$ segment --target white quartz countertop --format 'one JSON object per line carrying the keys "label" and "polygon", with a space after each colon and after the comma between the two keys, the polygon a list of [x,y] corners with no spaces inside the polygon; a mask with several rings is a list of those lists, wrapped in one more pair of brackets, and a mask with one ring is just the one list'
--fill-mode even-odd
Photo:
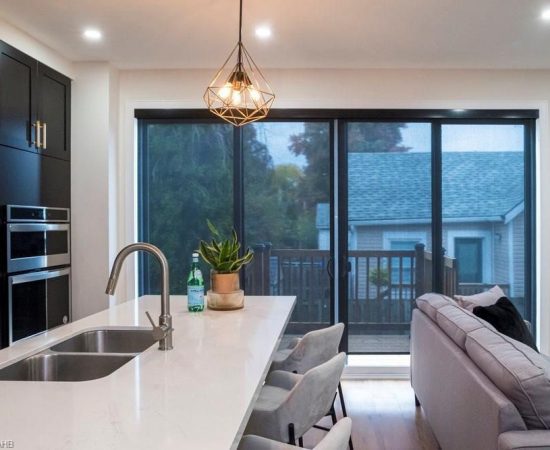
{"label": "white quartz countertop", "polygon": [[[188,313],[185,296],[171,296],[171,303],[174,331],[174,350],[159,352],[157,343],[108,376],[97,380],[78,382],[50,382],[0,381],[0,441],[13,441],[15,449],[80,449],[133,449],[224,450],[236,448],[270,363],[293,309],[295,297],[265,297],[247,296],[243,310],[223,312],[207,310],[201,313]],[[49,347],[53,343],[87,330],[99,328],[150,327],[145,314],[147,309],[156,321],[161,310],[159,296],[146,296],[125,303],[18,343],[0,351],[0,368]]]}

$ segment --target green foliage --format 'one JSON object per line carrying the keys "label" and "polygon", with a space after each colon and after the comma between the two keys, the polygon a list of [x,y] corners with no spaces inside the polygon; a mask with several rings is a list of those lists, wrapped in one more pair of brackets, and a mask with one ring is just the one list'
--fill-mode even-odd
{"label": "green foliage", "polygon": [[348,151],[352,152],[371,153],[381,153],[406,152],[411,149],[400,144],[402,141],[401,129],[407,126],[405,123],[396,123],[390,122],[386,123],[378,122],[353,122],[348,125],[347,141],[348,139]]}
{"label": "green foliage", "polygon": [[[191,255],[200,240],[210,236],[206,221],[208,217],[216,218],[216,224],[221,233],[229,233],[233,223],[233,193],[232,189],[233,159],[232,145],[233,129],[231,125],[215,124],[151,123],[147,127],[146,139],[147,151],[147,163],[143,175],[145,183],[143,187],[146,201],[140,211],[143,216],[143,224],[148,232],[139,238],[158,246],[165,253],[170,265],[170,288],[172,294],[185,294],[187,277],[190,269]],[[158,265],[152,258],[145,256],[144,261],[148,270],[146,293],[160,293],[160,275]],[[200,265],[203,273],[207,273],[208,267],[201,261]]]}
{"label": "green foliage", "polygon": [[[196,248],[196,243],[208,236],[207,218],[215,218],[217,228],[222,235],[229,236],[233,221],[233,126],[224,124],[152,122],[146,125],[144,147],[146,151],[141,176],[143,184],[139,197],[145,200],[140,209],[140,239],[155,244],[165,253],[170,264],[170,289],[173,294],[185,294],[191,254]],[[245,212],[245,228],[246,244],[251,246],[258,243],[271,242],[274,248],[317,249],[316,207],[320,203],[330,203],[330,132],[326,122],[305,122],[303,132],[290,136],[289,149],[298,158],[305,158],[306,164],[274,164],[267,142],[262,133],[266,128],[280,126],[285,133],[284,124],[256,122],[243,128]],[[401,129],[405,124],[380,124],[358,123],[350,125],[350,151],[407,151],[401,144]],[[158,264],[145,254],[143,261],[147,269],[145,293],[157,293],[161,290]],[[201,261],[201,269],[206,272],[207,266]]]}
{"label": "green foliage", "polygon": [[388,268],[381,267],[380,269],[374,268],[369,271],[368,278],[370,283],[376,286],[389,286],[390,282],[390,276]]}
{"label": "green foliage", "polygon": [[251,262],[254,255],[249,248],[242,257],[239,257],[239,252],[241,245],[238,240],[236,231],[233,228],[230,239],[224,239],[214,225],[207,219],[208,227],[212,234],[212,239],[210,244],[201,240],[199,246],[198,252],[205,262],[209,264],[217,273],[228,273],[237,272],[245,265]]}

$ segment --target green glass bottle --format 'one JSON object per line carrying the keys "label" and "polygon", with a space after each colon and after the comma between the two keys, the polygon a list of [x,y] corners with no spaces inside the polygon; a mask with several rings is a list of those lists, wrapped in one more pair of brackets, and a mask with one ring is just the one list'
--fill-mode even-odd
{"label": "green glass bottle", "polygon": [[195,252],[192,255],[192,260],[191,267],[187,282],[188,310],[191,312],[198,312],[204,310],[204,282],[202,273],[199,267],[199,254]]}

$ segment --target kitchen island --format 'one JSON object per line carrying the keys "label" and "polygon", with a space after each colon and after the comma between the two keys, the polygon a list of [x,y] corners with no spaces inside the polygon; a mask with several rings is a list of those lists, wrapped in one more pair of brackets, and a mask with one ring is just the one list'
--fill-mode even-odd
{"label": "kitchen island", "polygon": [[[0,381],[0,441],[13,441],[15,449],[129,449],[227,450],[236,448],[281,337],[294,307],[295,297],[245,297],[245,309],[225,312],[206,310],[200,313],[188,313],[185,296],[171,296],[174,333],[174,350],[160,352],[155,344],[108,376],[96,380],[76,382]],[[151,328],[144,311],[149,311],[155,320],[160,312],[159,296],[144,296],[20,342],[0,351],[0,369],[81,332],[93,329],[136,327]]]}

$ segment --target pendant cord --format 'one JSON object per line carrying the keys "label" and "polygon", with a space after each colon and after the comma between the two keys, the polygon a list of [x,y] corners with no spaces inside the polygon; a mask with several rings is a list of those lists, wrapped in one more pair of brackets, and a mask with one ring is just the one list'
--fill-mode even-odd
{"label": "pendant cord", "polygon": [[242,54],[241,50],[242,44],[242,16],[243,0],[240,0],[239,15],[239,27],[238,54],[238,62],[239,66],[242,66]]}
{"label": "pendant cord", "polygon": [[239,19],[239,43],[243,42],[242,41],[242,14],[243,0],[240,0]]}

